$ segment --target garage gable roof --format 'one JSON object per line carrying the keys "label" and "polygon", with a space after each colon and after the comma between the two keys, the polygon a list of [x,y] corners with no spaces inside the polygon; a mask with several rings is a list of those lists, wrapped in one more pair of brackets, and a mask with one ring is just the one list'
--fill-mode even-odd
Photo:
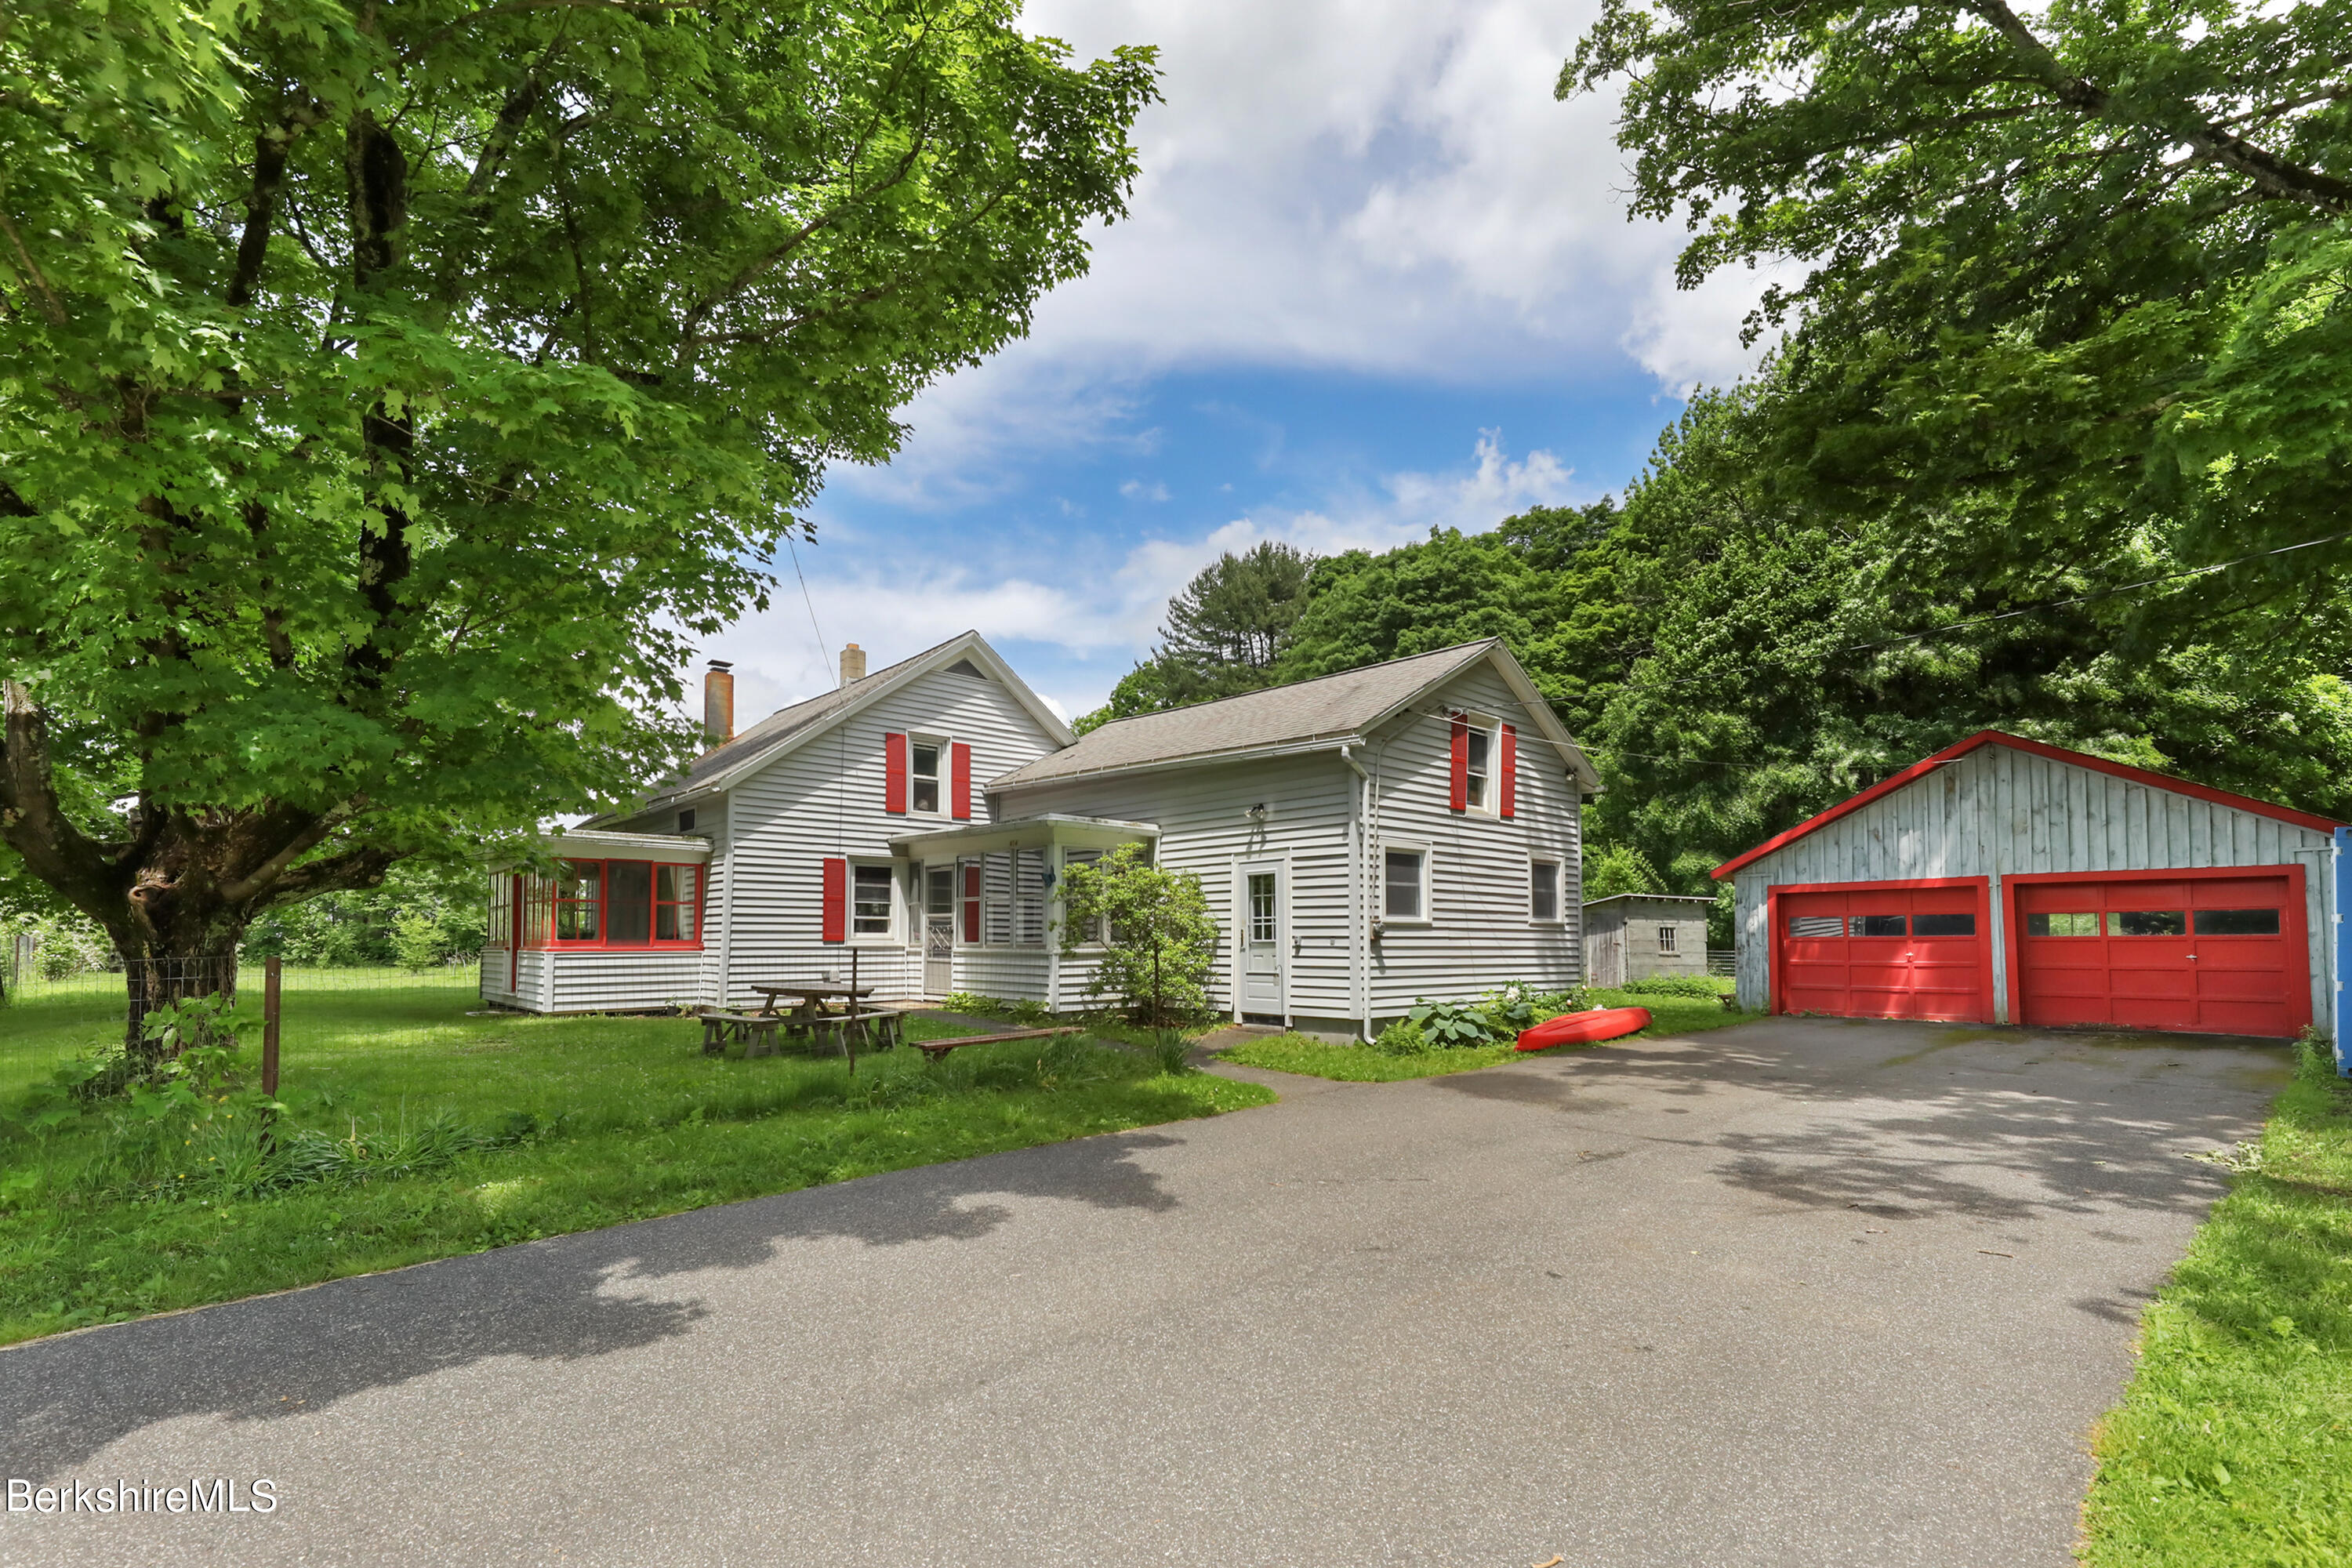
{"label": "garage gable roof", "polygon": [[1996,745],[2115,776],[2165,791],[2255,814],[2322,833],[2330,833],[2340,825],[2335,820],[2123,763],[1987,729],[1924,760],[1722,864],[1710,874],[1719,880],[1807,835],[1987,745]]}

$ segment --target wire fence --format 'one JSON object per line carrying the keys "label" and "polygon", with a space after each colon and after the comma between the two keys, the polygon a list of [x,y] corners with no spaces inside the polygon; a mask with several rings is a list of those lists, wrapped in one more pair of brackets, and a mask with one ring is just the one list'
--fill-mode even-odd
{"label": "wire fence", "polygon": [[[7,1003],[28,1003],[68,996],[128,1003],[133,981],[145,988],[152,1006],[189,996],[237,993],[240,980],[257,987],[264,962],[258,956],[229,961],[180,960],[151,961],[100,969],[77,968],[58,973],[45,973],[40,963],[21,962],[22,951],[0,950],[0,991]],[[430,988],[467,991],[478,987],[479,973],[478,957],[468,953],[428,969],[415,970],[395,966],[281,966],[281,989],[289,994]]]}
{"label": "wire fence", "polygon": [[1720,978],[1737,978],[1737,950],[1706,950],[1706,972],[1709,976]]}

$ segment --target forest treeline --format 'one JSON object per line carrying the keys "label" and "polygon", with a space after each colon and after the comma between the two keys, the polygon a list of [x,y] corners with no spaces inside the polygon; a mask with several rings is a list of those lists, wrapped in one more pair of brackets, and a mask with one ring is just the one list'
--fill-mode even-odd
{"label": "forest treeline", "polygon": [[2090,560],[2042,559],[1966,581],[1951,558],[1982,543],[1960,526],[1940,531],[1805,504],[1769,474],[1756,448],[1776,411],[1771,374],[1747,386],[1696,395],[1623,496],[1579,508],[1536,508],[1480,534],[1446,530],[1392,550],[1310,558],[1277,542],[1219,560],[1174,599],[1160,645],[1081,727],[1499,635],[1600,768],[1606,790],[1588,813],[1593,889],[1709,892],[1707,871],[1735,853],[1970,733],[1990,727],[2331,815],[2352,815],[2352,691],[2345,682],[2347,627],[2332,598],[2305,606],[2292,585],[2242,568],[2180,575],[2210,563],[2172,553],[2153,532]]}

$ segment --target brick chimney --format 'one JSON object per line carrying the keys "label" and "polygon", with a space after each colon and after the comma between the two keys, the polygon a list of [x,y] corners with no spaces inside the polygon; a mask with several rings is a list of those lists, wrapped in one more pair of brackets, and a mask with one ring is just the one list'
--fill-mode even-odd
{"label": "brick chimney", "polygon": [[712,659],[706,673],[704,725],[708,738],[714,748],[731,740],[734,732],[733,713],[733,680],[730,663]]}
{"label": "brick chimney", "polygon": [[839,657],[840,683],[844,686],[866,676],[866,655],[860,646],[853,642],[846,645],[842,650]]}

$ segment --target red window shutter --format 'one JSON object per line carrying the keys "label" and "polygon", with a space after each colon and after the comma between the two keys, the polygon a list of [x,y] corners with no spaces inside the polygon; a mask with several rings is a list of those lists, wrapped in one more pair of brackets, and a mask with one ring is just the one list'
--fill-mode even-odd
{"label": "red window shutter", "polygon": [[844,858],[827,858],[823,860],[822,903],[822,941],[828,942],[843,942],[846,936],[847,865]]}
{"label": "red window shutter", "polygon": [[1465,720],[1454,717],[1451,725],[1451,773],[1450,804],[1452,810],[1466,811],[1468,801],[1468,777],[1469,728]]}
{"label": "red window shutter", "polygon": [[908,812],[908,738],[904,732],[889,732],[885,734],[886,773],[885,808],[887,813],[902,815]]}
{"label": "red window shutter", "polygon": [[958,820],[969,820],[972,817],[971,800],[971,746],[959,742],[952,745],[952,816]]}
{"label": "red window shutter", "polygon": [[963,939],[966,943],[978,944],[981,940],[982,868],[979,864],[966,864],[963,874],[964,889],[963,909]]}
{"label": "red window shutter", "polygon": [[1500,728],[1499,798],[1499,815],[1507,819],[1516,815],[1516,772],[1517,731],[1515,726],[1505,724]]}

